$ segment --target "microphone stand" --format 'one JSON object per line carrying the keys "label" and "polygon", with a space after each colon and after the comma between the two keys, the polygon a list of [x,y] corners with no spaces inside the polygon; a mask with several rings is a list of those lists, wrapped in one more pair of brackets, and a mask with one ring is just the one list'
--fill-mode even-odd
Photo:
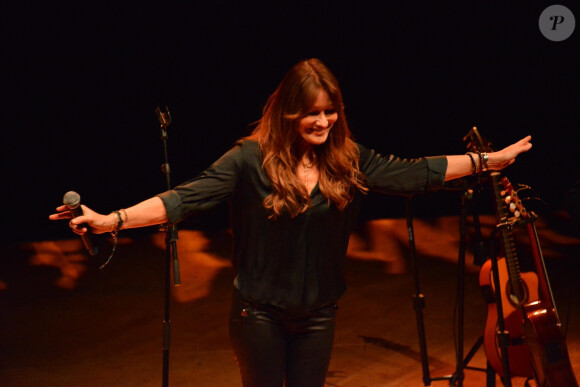
{"label": "microphone stand", "polygon": [[[176,286],[180,286],[180,280],[179,263],[177,255],[177,248],[176,243],[178,239],[178,231],[176,225],[164,224],[159,229],[166,232],[166,236],[165,243],[166,247],[165,300],[163,336],[163,381],[162,386],[168,387],[169,370],[170,327],[170,309],[171,289],[170,285],[171,279],[171,267],[173,264],[173,279]],[[170,166],[168,161],[167,140],[167,129],[171,122],[171,116],[169,110],[166,105],[166,112],[162,112],[158,105],[155,111],[160,122],[161,138],[163,142],[164,158],[164,163],[161,168],[166,177],[167,190],[171,190]]]}
{"label": "microphone stand", "polygon": [[[424,386],[430,386],[432,381],[443,381],[448,380],[450,385],[462,387],[464,380],[464,370],[468,369],[480,371],[488,371],[484,369],[467,366],[470,361],[483,342],[483,337],[480,337],[464,358],[464,348],[465,274],[466,238],[467,219],[469,211],[469,204],[473,197],[474,189],[471,183],[460,179],[454,184],[448,184],[448,190],[461,192],[460,239],[458,263],[457,314],[456,366],[453,374],[436,377],[432,377],[430,373],[423,313],[425,306],[425,297],[421,290],[418,269],[413,222],[412,207],[411,203],[414,196],[407,197],[406,204],[406,215],[409,244],[409,259],[414,282],[413,307],[416,317],[423,380]],[[480,238],[479,220],[476,213],[473,213],[478,241]]]}

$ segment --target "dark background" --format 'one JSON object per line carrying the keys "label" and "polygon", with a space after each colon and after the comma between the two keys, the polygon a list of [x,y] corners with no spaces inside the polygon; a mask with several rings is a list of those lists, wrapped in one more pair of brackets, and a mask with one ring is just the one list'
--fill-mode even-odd
{"label": "dark background", "polygon": [[[65,223],[51,223],[47,218],[68,190],[80,192],[83,203],[100,212],[126,207],[166,189],[165,177],[162,173],[163,151],[155,107],[168,105],[173,117],[168,143],[173,185],[195,176],[229,148],[237,138],[248,134],[248,125],[260,117],[262,105],[289,68],[299,60],[318,56],[334,71],[343,89],[349,123],[358,141],[382,152],[408,157],[466,152],[462,137],[474,125],[499,148],[532,133],[534,149],[504,171],[512,182],[531,185],[544,201],[546,212],[558,209],[565,191],[580,177],[577,138],[579,97],[578,76],[579,27],[565,42],[549,42],[538,29],[538,16],[552,1],[469,2],[367,1],[355,2],[187,1],[171,2],[69,2],[5,3],[0,14],[2,51],[2,106],[3,228],[2,239],[13,241],[71,237]],[[417,206],[420,215],[457,213],[457,196],[451,192],[432,194]],[[403,212],[400,199],[370,197],[362,217],[400,216]],[[225,225],[226,217],[220,209],[193,225]],[[580,11],[577,1],[557,1],[579,17]]]}

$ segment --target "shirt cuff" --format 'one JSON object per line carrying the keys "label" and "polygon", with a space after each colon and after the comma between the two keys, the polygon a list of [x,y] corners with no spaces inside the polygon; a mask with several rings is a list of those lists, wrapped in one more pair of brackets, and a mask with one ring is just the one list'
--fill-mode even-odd
{"label": "shirt cuff", "polygon": [[162,201],[165,207],[167,214],[169,224],[174,224],[182,220],[183,215],[182,211],[181,198],[179,194],[174,190],[170,190],[157,195]]}
{"label": "shirt cuff", "polygon": [[434,188],[443,186],[444,185],[447,168],[448,162],[446,156],[432,156],[428,157],[424,157],[427,161],[429,173],[428,181],[428,185]]}

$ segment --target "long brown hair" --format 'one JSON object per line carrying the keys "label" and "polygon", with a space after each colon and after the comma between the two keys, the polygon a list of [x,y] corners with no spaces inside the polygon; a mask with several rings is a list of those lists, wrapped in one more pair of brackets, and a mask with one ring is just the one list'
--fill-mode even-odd
{"label": "long brown hair", "polygon": [[356,189],[367,192],[358,165],[358,149],[353,139],[345,118],[343,99],[337,80],[328,68],[319,59],[308,59],[293,66],[285,76],[275,91],[268,99],[264,107],[262,116],[251,135],[247,139],[258,141],[263,157],[263,167],[271,180],[273,191],[264,201],[265,208],[270,209],[274,218],[286,211],[293,217],[307,210],[311,204],[310,195],[295,172],[299,161],[295,146],[300,137],[296,129],[300,119],[307,115],[320,91],[325,90],[338,114],[338,119],[334,124],[325,143],[315,147],[317,165],[319,169],[319,188],[324,196],[341,210],[352,200]]}

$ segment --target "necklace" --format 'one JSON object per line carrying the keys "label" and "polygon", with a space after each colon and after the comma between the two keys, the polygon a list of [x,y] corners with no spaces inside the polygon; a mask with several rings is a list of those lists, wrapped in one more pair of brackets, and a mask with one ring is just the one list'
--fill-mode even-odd
{"label": "necklace", "polygon": [[304,159],[301,163],[303,170],[304,180],[307,185],[310,184],[311,177],[310,174],[312,168],[314,164],[314,158],[315,160],[314,156],[311,161],[305,162]]}

